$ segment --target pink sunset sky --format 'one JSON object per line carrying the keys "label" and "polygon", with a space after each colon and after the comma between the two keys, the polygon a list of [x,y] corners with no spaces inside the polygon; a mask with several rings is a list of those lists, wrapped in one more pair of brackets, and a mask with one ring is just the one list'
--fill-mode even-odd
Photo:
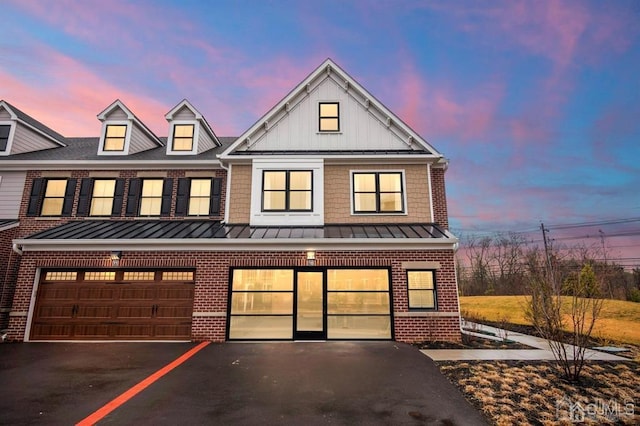
{"label": "pink sunset sky", "polygon": [[[0,97],[66,136],[98,136],[101,125],[95,116],[118,97],[159,136],[166,136],[168,126],[163,115],[185,97],[203,113],[219,136],[238,136],[329,56],[450,160],[447,183],[451,229],[460,236],[512,231],[538,238],[540,221],[551,227],[551,237],[561,241],[578,236],[600,245],[602,233],[613,256],[629,267],[640,264],[640,3],[636,1],[389,1],[176,1],[10,0],[3,2],[3,40],[0,44]],[[553,230],[554,225],[595,223],[591,226]]]}

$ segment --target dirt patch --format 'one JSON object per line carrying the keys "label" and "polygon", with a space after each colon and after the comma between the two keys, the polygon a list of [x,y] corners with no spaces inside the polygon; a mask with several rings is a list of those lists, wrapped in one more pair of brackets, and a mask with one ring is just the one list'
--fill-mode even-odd
{"label": "dirt patch", "polygon": [[524,425],[571,424],[581,419],[588,424],[614,424],[633,425],[640,424],[640,365],[633,362],[612,363],[591,361],[585,365],[581,383],[570,383],[563,380],[553,362],[493,361],[448,361],[437,363],[441,371],[458,387],[468,400],[482,412],[492,424],[501,425],[520,424]]}

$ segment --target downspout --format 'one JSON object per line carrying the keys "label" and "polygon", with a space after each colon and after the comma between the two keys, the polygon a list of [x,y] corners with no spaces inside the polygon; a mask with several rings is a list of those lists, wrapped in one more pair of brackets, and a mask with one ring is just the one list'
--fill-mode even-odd
{"label": "downspout", "polygon": [[17,243],[13,243],[12,246],[13,251],[20,256],[24,255],[23,254],[23,252],[22,248],[19,247]]}
{"label": "downspout", "polygon": [[225,166],[224,162],[220,159],[219,155],[218,158],[220,161],[220,165],[226,172],[226,189],[225,210],[223,223],[228,223],[229,213],[230,188],[231,182],[231,166]]}

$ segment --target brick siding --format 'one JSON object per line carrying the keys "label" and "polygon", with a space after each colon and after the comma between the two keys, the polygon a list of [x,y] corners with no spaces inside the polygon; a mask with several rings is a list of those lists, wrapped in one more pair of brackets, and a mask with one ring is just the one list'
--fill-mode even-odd
{"label": "brick siding", "polygon": [[[359,268],[374,267],[386,267],[391,269],[393,310],[394,314],[394,328],[396,341],[411,342],[426,340],[460,340],[457,289],[454,267],[454,253],[450,250],[421,251],[415,250],[400,251],[316,251],[316,267],[330,267],[335,266]],[[306,265],[305,252],[269,252],[221,251],[213,252],[124,252],[118,268],[192,268],[196,270],[195,278],[194,315],[192,325],[192,340],[225,341],[229,282],[229,268],[233,266],[261,267],[266,266],[298,267]],[[18,277],[10,323],[10,340],[23,340],[28,312],[35,281],[37,268],[100,268],[111,269],[110,252],[24,252]],[[438,311],[431,313],[409,311],[408,304],[406,273],[402,268],[402,262],[423,261],[440,262],[441,268],[436,271],[437,305]]]}
{"label": "brick siding", "polygon": [[445,182],[445,168],[439,168],[431,167],[431,176],[432,194],[434,214],[434,222],[438,224],[445,229],[449,229]]}

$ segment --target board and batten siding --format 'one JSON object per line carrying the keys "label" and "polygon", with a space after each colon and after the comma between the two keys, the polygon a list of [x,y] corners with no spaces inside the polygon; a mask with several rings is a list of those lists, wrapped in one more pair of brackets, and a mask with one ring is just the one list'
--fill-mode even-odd
{"label": "board and batten siding", "polygon": [[[403,149],[408,149],[408,144],[391,131],[386,125],[376,118],[357,100],[331,78],[327,78],[291,109],[288,114],[276,123],[268,123],[268,131],[251,145],[247,150],[285,150],[289,151],[302,150],[371,150],[380,149],[384,150]],[[340,132],[334,133],[318,133],[318,106],[319,102],[340,102]]]}
{"label": "board and batten siding", "polygon": [[23,192],[26,178],[26,172],[0,172],[0,219],[18,219],[21,201],[23,196]]}
{"label": "board and batten siding", "polygon": [[33,131],[18,122],[16,127],[11,152],[11,154],[17,154],[31,152],[60,147],[60,145],[56,144],[48,139]]}

